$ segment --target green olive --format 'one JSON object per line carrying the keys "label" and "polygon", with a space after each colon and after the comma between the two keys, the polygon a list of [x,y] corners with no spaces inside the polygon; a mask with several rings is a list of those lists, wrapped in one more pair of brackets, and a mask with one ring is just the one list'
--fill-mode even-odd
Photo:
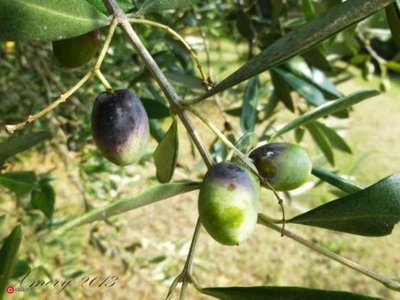
{"label": "green olive", "polygon": [[198,207],[200,219],[207,232],[218,242],[225,245],[238,245],[248,239],[256,226],[258,213],[258,204],[260,189],[260,184],[256,177],[250,175],[248,171],[236,164],[229,162],[222,162],[215,165],[209,169],[204,178],[200,189],[198,201]]}
{"label": "green olive", "polygon": [[96,53],[99,47],[100,43],[100,31],[97,29],[81,35],[61,40],[53,41],[52,44],[53,52],[58,61],[64,66],[70,68],[74,68],[82,66],[92,60]]}
{"label": "green olive", "polygon": [[260,176],[267,180],[272,188],[278,191],[287,191],[298,188],[308,180],[312,167],[312,162],[307,152],[301,147],[296,144],[290,143],[268,143],[253,150],[249,155],[257,169]]}
{"label": "green olive", "polygon": [[137,162],[143,156],[147,149],[149,134],[149,123],[147,114],[139,98],[131,91],[123,89],[117,90],[112,93],[104,92],[98,95],[94,103],[91,117],[92,135],[95,143],[100,152],[110,161],[119,166],[126,166]]}

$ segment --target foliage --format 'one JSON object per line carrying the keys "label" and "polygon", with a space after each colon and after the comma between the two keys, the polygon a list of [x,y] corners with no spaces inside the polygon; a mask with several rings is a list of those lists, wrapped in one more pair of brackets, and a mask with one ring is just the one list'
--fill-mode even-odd
{"label": "foliage", "polygon": [[[1,122],[13,137],[0,132],[0,186],[25,211],[21,218],[27,225],[35,209],[43,213],[35,230],[59,239],[71,228],[101,220],[112,226],[112,216],[198,189],[200,184],[189,176],[188,167],[198,163],[202,175],[217,162],[235,160],[257,174],[247,155],[261,141],[269,142],[279,140],[301,143],[311,141],[317,150],[312,173],[317,179],[341,190],[345,195],[287,220],[276,220],[259,213],[258,224],[276,231],[375,280],[396,291],[400,290],[400,282],[367,270],[286,230],[287,222],[365,236],[388,236],[400,219],[399,175],[395,174],[367,187],[363,187],[334,173],[336,151],[351,153],[351,147],[326,120],[350,119],[354,105],[380,94],[374,90],[364,90],[345,95],[338,90],[332,79],[346,80],[348,75],[341,61],[360,66],[366,79],[378,69],[381,77],[380,91],[387,91],[389,71],[398,72],[400,68],[397,54],[388,54],[382,42],[399,43],[400,6],[396,0],[315,1],[310,0],[270,1],[245,1],[233,0],[201,1],[192,0],[162,1],[92,0],[70,1],[63,7],[55,0],[0,0],[0,75],[1,109]],[[148,114],[151,137],[157,146],[143,157],[139,164],[153,163],[157,171],[140,185],[142,191],[127,198],[121,198],[113,181],[104,176],[108,174],[124,177],[127,171],[109,164],[94,147],[87,115],[97,94],[121,88],[135,90]],[[78,170],[67,169],[71,174],[76,171],[84,203],[84,214],[71,220],[58,216],[55,207],[57,196],[52,185],[51,173],[38,174],[35,170],[15,170],[22,152],[34,147],[46,156],[53,150],[64,161],[66,157],[64,145],[81,158]],[[366,296],[344,292],[288,287],[246,287],[202,288],[192,274],[193,257],[200,226],[198,222],[184,269],[171,285],[167,298],[171,298],[178,283],[182,283],[181,296],[185,297],[188,283],[193,283],[199,293],[225,299],[263,299],[268,297],[306,299],[318,298],[373,299]],[[73,71],[63,69],[52,57],[50,42],[80,35],[99,28],[103,36],[103,45],[94,62]],[[19,223],[3,242],[0,251],[0,298],[10,280],[26,274],[29,269],[28,262],[16,259],[22,236],[22,228]],[[229,70],[226,79],[214,78],[205,71],[197,53],[205,53],[205,60],[212,61],[210,44],[222,42],[243,45],[246,53],[235,58],[236,71]],[[202,140],[191,117],[204,123],[215,135],[214,143],[208,145]],[[224,124],[221,130],[211,115],[205,115],[200,108],[210,98]],[[182,140],[189,143],[192,155],[181,162],[178,155]],[[182,36],[200,36],[198,47],[190,46]],[[177,168],[191,179],[179,183],[174,176]],[[282,126],[277,125],[280,115],[289,113],[292,118]],[[116,194],[115,201],[95,207],[97,200],[109,199],[111,194]],[[101,242],[92,231],[90,241],[102,249]],[[272,190],[278,201],[282,205],[281,195]],[[188,137],[181,133],[179,124],[183,125]],[[218,96],[228,100],[224,104],[219,103]],[[12,218],[7,211],[7,222],[13,222]],[[162,184],[154,184],[154,176]],[[0,225],[6,220],[2,214]],[[124,33],[115,30],[118,25]]]}

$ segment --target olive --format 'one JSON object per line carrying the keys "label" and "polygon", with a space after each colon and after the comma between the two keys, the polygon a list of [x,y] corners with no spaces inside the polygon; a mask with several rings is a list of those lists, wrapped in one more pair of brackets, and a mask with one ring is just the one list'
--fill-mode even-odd
{"label": "olive", "polygon": [[199,193],[198,204],[198,208],[200,220],[208,233],[218,242],[225,245],[237,245],[248,239],[256,226],[258,214],[258,204],[260,189],[260,184],[256,177],[250,175],[246,169],[234,163],[228,162],[221,162],[211,167],[205,175]]}
{"label": "olive", "polygon": [[[253,162],[261,177],[268,181],[270,186],[277,191],[288,191],[299,187],[307,181],[311,172],[312,166],[311,160],[306,150],[296,144],[290,143],[269,143],[256,148],[250,152],[249,157]],[[265,186],[269,188],[266,184]]]}
{"label": "olive", "polygon": [[53,41],[52,44],[53,52],[58,61],[64,66],[70,68],[74,68],[82,66],[92,60],[96,53],[99,47],[100,43],[100,31],[97,29],[94,30],[81,35],[61,40]]}
{"label": "olive", "polygon": [[99,94],[95,100],[93,107],[91,118],[92,134],[95,144],[104,157],[115,164],[121,166],[125,166],[130,165],[136,162],[143,156],[147,149],[149,134],[149,123],[147,114],[139,98],[131,91],[125,89],[117,90],[112,93],[104,92]]}

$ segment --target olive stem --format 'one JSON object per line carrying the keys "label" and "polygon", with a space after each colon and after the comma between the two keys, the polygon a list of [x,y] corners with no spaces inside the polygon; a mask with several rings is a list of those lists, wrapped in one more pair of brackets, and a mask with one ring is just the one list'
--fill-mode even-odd
{"label": "olive stem", "polygon": [[[179,97],[161,70],[156,63],[151,55],[145,47],[131,25],[128,18],[115,0],[103,0],[104,3],[109,13],[112,14],[125,32],[139,55],[144,62],[149,71],[153,76],[164,93],[170,104],[171,110],[178,115],[196,146],[208,168],[210,168],[214,163],[210,153],[208,151],[181,104]],[[181,298],[185,296],[187,285],[187,280],[188,272],[190,272],[193,261],[193,255],[201,225],[198,219],[196,227],[194,231],[191,246],[186,261],[185,266],[179,278],[184,278],[181,294]],[[180,280],[174,282],[175,286]]]}
{"label": "olive stem", "polygon": [[113,15],[115,20],[120,24],[125,33],[126,33],[132,44],[150,72],[153,76],[162,90],[168,101],[172,111],[178,115],[191,137],[208,168],[212,166],[214,162],[212,158],[184,109],[180,103],[180,98],[161,70],[156,63],[151,55],[145,47],[131,25],[129,19],[121,9],[115,0],[103,0],[103,2],[107,8],[109,13]]}
{"label": "olive stem", "polygon": [[14,125],[8,124],[10,125],[5,125],[5,127],[8,132],[8,133],[12,134],[17,130],[21,129],[27,125],[38,119],[44,115],[52,110],[60,104],[64,102],[76,91],[88,80],[89,80],[92,75],[92,71],[88,71],[82,79],[65,93],[60,95],[60,97],[41,111],[33,115],[31,115],[24,121],[20,123]]}
{"label": "olive stem", "polygon": [[354,270],[381,283],[387,287],[393,290],[400,291],[400,283],[396,280],[388,278],[371,271],[356,263],[339,255],[332,252],[321,247],[316,244],[309,241],[299,236],[292,232],[282,228],[272,223],[269,218],[262,214],[258,214],[258,224],[266,226],[282,234],[311,249]]}
{"label": "olive stem", "polygon": [[143,19],[129,18],[129,21],[132,23],[141,24],[145,24],[160,28],[166,31],[178,39],[184,46],[188,51],[193,60],[194,60],[199,71],[203,81],[203,86],[205,86],[206,90],[208,90],[212,89],[213,84],[212,84],[203,71],[201,64],[197,56],[197,55],[191,46],[175,31],[169,27],[165,25],[155,22],[148,20]]}

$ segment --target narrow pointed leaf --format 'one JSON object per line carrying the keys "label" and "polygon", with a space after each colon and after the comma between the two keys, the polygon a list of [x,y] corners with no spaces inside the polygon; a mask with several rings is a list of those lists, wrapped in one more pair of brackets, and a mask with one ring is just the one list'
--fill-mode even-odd
{"label": "narrow pointed leaf", "polygon": [[294,105],[290,92],[291,91],[289,85],[283,80],[281,78],[277,73],[273,67],[270,71],[271,79],[272,82],[274,87],[274,92],[277,99],[283,103],[287,109],[288,109],[292,112],[296,111]]}
{"label": "narrow pointed leaf", "polygon": [[258,75],[249,80],[244,92],[242,108],[240,121],[241,127],[244,132],[250,132],[254,131],[256,120],[257,122],[257,108],[259,96],[259,84],[260,86]]}
{"label": "narrow pointed leaf", "polygon": [[313,85],[306,81],[280,68],[273,69],[277,72],[283,81],[284,81],[294,90],[299,94],[310,104],[314,106],[318,106],[322,105],[326,102],[323,93]]}
{"label": "narrow pointed leaf", "polygon": [[360,191],[335,200],[320,206],[310,211],[295,217],[286,222],[325,228],[358,235],[369,236],[382,236],[389,235],[392,231],[394,227],[400,220],[400,174],[394,174]]}
{"label": "narrow pointed leaf", "polygon": [[145,98],[141,98],[141,101],[146,111],[149,118],[152,119],[160,119],[165,118],[170,116],[170,111],[169,107],[159,101],[153,99]]}
{"label": "narrow pointed leaf", "polygon": [[339,150],[350,154],[352,153],[351,149],[344,139],[334,130],[319,122],[314,122],[314,123],[318,128],[325,136],[333,147]]}
{"label": "narrow pointed leaf", "polygon": [[1,236],[4,223],[5,219],[5,215],[0,215],[0,236]]}
{"label": "narrow pointed leaf", "polygon": [[18,252],[22,239],[22,232],[21,225],[17,225],[10,234],[5,240],[0,250],[0,299],[2,299],[8,285],[8,282],[12,275],[14,270],[15,263],[17,259]]}
{"label": "narrow pointed leaf", "polygon": [[55,192],[48,180],[41,180],[36,188],[32,191],[31,198],[31,204],[34,209],[38,209],[43,212],[43,213],[47,218],[51,219],[53,215],[55,206]]}
{"label": "narrow pointed leaf", "polygon": [[180,182],[178,183],[171,183],[152,186],[146,189],[132,197],[115,201],[105,206],[93,210],[60,227],[58,231],[63,232],[72,228],[97,221],[106,219],[113,216],[150,204],[181,194],[200,188],[200,182]]}
{"label": "narrow pointed leaf", "polygon": [[14,266],[13,271],[10,277],[12,279],[17,278],[23,275],[28,273],[31,269],[28,263],[24,260],[17,259]]}
{"label": "narrow pointed leaf", "polygon": [[[106,15],[108,15],[108,12],[103,2],[103,0],[86,0],[86,1],[94,6],[98,10],[102,13]],[[125,12],[126,12],[134,7],[133,6],[132,1],[128,0],[116,0],[116,1],[121,9]]]}
{"label": "narrow pointed leaf", "polygon": [[169,9],[178,9],[194,5],[200,2],[200,0],[161,0],[163,1],[157,0],[146,0],[141,6],[136,14],[137,15],[144,15],[151,12],[158,12]]}
{"label": "narrow pointed leaf", "polygon": [[381,298],[370,297],[359,294],[341,291],[319,290],[300,287],[286,287],[264,286],[255,286],[251,287],[214,287],[198,289],[201,293],[212,296],[219,299],[226,300],[305,300],[338,300],[336,299],[345,300],[376,300]]}
{"label": "narrow pointed leaf", "polygon": [[170,181],[174,173],[177,161],[179,146],[178,129],[176,120],[174,120],[164,137],[159,144],[154,153],[154,162],[157,170],[156,172],[157,178],[160,183],[166,183]]}
{"label": "narrow pointed leaf", "polygon": [[316,143],[324,155],[325,157],[331,165],[334,165],[334,155],[330,144],[328,140],[315,124],[316,123],[311,123],[306,125],[306,127],[313,139]]}
{"label": "narrow pointed leaf", "polygon": [[73,0],[63,1],[61,6],[59,0],[0,0],[0,40],[45,40],[49,41],[63,39],[82,34],[97,28],[103,27],[109,24],[110,20],[93,6],[87,2],[82,0]]}
{"label": "narrow pointed leaf", "polygon": [[32,133],[19,136],[10,138],[0,143],[0,166],[9,158],[21,152],[25,151],[51,137],[51,134],[48,132],[35,132],[37,133]]}
{"label": "narrow pointed leaf", "polygon": [[351,94],[347,96],[334,101],[330,101],[325,104],[318,107],[310,111],[305,113],[291,122],[284,126],[271,136],[271,140],[285,133],[298,127],[339,111],[349,107],[369,98],[379,95],[379,92],[375,90],[363,90]]}
{"label": "narrow pointed leaf", "polygon": [[312,174],[322,180],[336,187],[345,192],[350,194],[353,193],[360,191],[364,188],[360,186],[329,171],[319,167],[315,166],[313,166],[312,170]]}
{"label": "narrow pointed leaf", "polygon": [[212,90],[197,98],[196,101],[200,101],[238,84],[250,78],[282,63],[288,59],[304,52],[310,49],[326,39],[380,10],[393,1],[391,0],[378,0],[374,1],[356,0],[347,1],[333,7],[310,22],[290,32],[278,40],[249,61],[239,69],[221,82]]}
{"label": "narrow pointed leaf", "polygon": [[36,174],[32,171],[17,171],[15,172],[11,172],[3,174],[0,174],[0,185],[2,185],[11,191],[19,195],[28,193],[33,189],[37,181]]}
{"label": "narrow pointed leaf", "polygon": [[245,134],[235,143],[235,147],[239,150],[244,153],[247,153],[255,147],[259,142],[259,140],[257,136],[254,132],[249,132]]}

